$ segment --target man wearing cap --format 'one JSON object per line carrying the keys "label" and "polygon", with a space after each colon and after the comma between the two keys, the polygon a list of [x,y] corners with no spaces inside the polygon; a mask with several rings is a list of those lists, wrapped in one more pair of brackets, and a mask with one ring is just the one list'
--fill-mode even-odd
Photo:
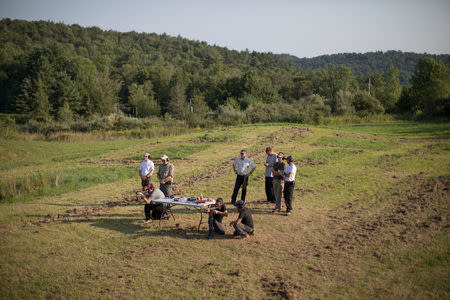
{"label": "man wearing cap", "polygon": [[252,235],[254,234],[254,227],[251,210],[245,206],[245,202],[243,200],[239,200],[235,205],[238,209],[239,215],[236,221],[234,221],[230,222],[230,226],[233,226],[235,230],[234,234],[235,236],[239,235],[243,238],[247,238],[249,234]]}
{"label": "man wearing cap", "polygon": [[267,157],[264,165],[266,169],[265,170],[265,190],[267,198],[267,201],[271,203],[275,203],[275,199],[273,182],[274,178],[272,170],[272,168],[277,161],[277,154],[273,151],[272,147],[267,147],[266,150]]}
{"label": "man wearing cap", "polygon": [[157,171],[157,176],[160,182],[160,188],[166,197],[170,197],[172,194],[172,184],[174,173],[174,165],[169,162],[169,158],[165,153],[161,158],[161,162],[162,162],[159,166],[158,173]]}
{"label": "man wearing cap", "polygon": [[285,165],[283,161],[284,160],[284,156],[283,152],[279,152],[277,156],[277,161],[274,165],[272,169],[273,175],[273,181],[274,195],[276,200],[275,209],[271,212],[276,212],[276,211],[280,212],[281,208],[282,193],[283,187],[283,178]]}
{"label": "man wearing cap", "polygon": [[224,204],[223,205],[223,200],[222,198],[218,198],[214,207],[208,208],[207,211],[209,214],[209,218],[208,222],[209,226],[209,232],[208,237],[209,239],[214,237],[214,232],[218,234],[223,235],[225,234],[225,230],[222,224],[222,221],[224,216],[228,216],[228,212]]}
{"label": "man wearing cap", "polygon": [[247,185],[248,185],[248,178],[254,171],[256,167],[252,160],[248,158],[246,150],[241,150],[240,156],[235,159],[233,163],[233,169],[236,175],[237,175],[235,183],[234,191],[233,191],[231,203],[235,205],[238,192],[241,186],[242,186],[241,200],[245,201]]}
{"label": "man wearing cap", "polygon": [[157,217],[158,213],[159,214],[159,218],[163,210],[163,203],[155,203],[151,200],[161,199],[165,197],[164,196],[163,192],[159,189],[154,187],[154,185],[150,183],[149,185],[145,187],[146,192],[146,196],[144,196],[144,200],[146,203],[144,209],[145,215],[145,219],[146,217],[145,223],[151,223],[153,218]]}
{"label": "man wearing cap", "polygon": [[286,214],[288,217],[291,213],[292,209],[292,201],[295,183],[295,179],[297,170],[296,166],[294,164],[294,159],[292,155],[288,156],[286,160],[288,164],[284,170],[284,195],[286,206]]}
{"label": "man wearing cap", "polygon": [[139,171],[139,175],[141,178],[141,182],[143,189],[150,184],[151,180],[151,177],[154,171],[154,164],[150,159],[150,154],[145,152],[144,157],[144,161],[140,164]]}

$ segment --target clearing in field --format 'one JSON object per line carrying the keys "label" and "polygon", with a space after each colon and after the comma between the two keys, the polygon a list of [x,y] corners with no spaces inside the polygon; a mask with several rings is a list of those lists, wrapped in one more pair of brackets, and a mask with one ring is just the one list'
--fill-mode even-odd
{"label": "clearing in field", "polygon": [[[450,132],[448,124],[394,123],[309,128],[283,124],[245,126],[199,131],[175,137],[93,142],[29,142],[3,139],[0,144],[0,299],[59,298],[191,299],[206,298],[248,299],[349,298],[450,298],[449,241]],[[167,153],[175,166],[174,190],[177,195],[223,197],[230,213],[224,224],[236,219],[236,209],[229,204],[235,178],[231,162],[244,147],[257,167],[250,179],[246,201],[253,213],[256,234],[245,240],[232,238],[232,227],[226,226],[227,235],[208,240],[206,223],[197,231],[199,212],[181,207],[173,208],[175,219],[144,225],[143,203],[137,202],[134,192],[140,188],[138,169],[143,153],[148,151],[157,166],[161,154]],[[273,206],[265,201],[264,176],[265,149],[267,145],[294,157],[297,170],[292,216],[272,212]]]}

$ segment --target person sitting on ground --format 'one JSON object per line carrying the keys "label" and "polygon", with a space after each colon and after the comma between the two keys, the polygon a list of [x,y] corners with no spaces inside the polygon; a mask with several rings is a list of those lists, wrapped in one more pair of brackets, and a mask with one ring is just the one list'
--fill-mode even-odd
{"label": "person sitting on ground", "polygon": [[163,203],[157,203],[153,202],[153,200],[165,198],[163,193],[160,189],[156,188],[155,188],[153,184],[149,184],[145,189],[147,193],[144,198],[144,200],[146,203],[144,208],[145,216],[146,220],[144,221],[147,225],[147,223],[151,223],[153,219],[160,219],[164,208]]}
{"label": "person sitting on ground", "polygon": [[232,225],[235,229],[234,236],[238,236],[239,235],[243,238],[247,238],[249,234],[253,235],[254,233],[254,227],[252,215],[250,209],[245,206],[245,201],[241,200],[240,200],[234,205],[238,208],[239,215],[236,221],[229,222],[231,227]]}
{"label": "person sitting on ground", "polygon": [[208,238],[213,238],[214,236],[214,232],[220,235],[224,235],[225,234],[225,230],[222,224],[222,220],[224,216],[228,216],[228,211],[227,211],[222,198],[217,198],[215,206],[212,207],[207,209],[207,211],[209,214],[209,218],[208,222],[209,226],[209,231]]}

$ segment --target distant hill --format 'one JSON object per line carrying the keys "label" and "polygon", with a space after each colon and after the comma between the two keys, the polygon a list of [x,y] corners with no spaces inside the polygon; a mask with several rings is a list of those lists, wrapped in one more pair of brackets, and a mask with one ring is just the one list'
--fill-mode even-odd
{"label": "distant hill", "polygon": [[385,74],[391,65],[395,67],[399,70],[399,78],[402,85],[408,84],[419,59],[425,56],[430,56],[439,60],[443,61],[446,65],[450,67],[450,54],[445,54],[441,55],[421,54],[411,52],[391,51],[384,52],[378,51],[379,52],[357,53],[345,53],[329,55],[324,55],[311,58],[300,58],[287,54],[279,54],[278,57],[295,64],[300,68],[315,70],[324,68],[331,65],[340,66],[346,66],[352,69],[354,76],[368,76],[376,73],[381,74]]}

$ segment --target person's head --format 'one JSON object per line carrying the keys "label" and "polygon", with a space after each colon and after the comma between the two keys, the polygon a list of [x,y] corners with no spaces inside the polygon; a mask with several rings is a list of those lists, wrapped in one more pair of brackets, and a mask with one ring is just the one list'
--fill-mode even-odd
{"label": "person's head", "polygon": [[144,156],[144,160],[146,160],[150,159],[150,154],[149,153],[145,153]]}
{"label": "person's head", "polygon": [[154,185],[151,183],[145,187],[145,190],[151,193],[152,192],[154,191]]}
{"label": "person's head", "polygon": [[165,153],[162,157],[161,155],[161,160],[163,164],[168,164],[169,160],[169,158]]}
{"label": "person's head", "polygon": [[290,164],[294,162],[294,157],[291,155],[289,155],[286,160],[288,164]]}
{"label": "person's head", "polygon": [[237,201],[234,205],[236,206],[239,211],[242,211],[240,210],[244,209],[245,205],[245,201],[244,200],[241,200]]}
{"label": "person's head", "polygon": [[240,153],[240,157],[243,159],[246,157],[247,153],[248,152],[244,149],[242,149]]}
{"label": "person's head", "polygon": [[223,204],[223,199],[222,198],[218,198],[216,201],[216,205],[219,207],[221,207]]}
{"label": "person's head", "polygon": [[271,147],[267,147],[265,151],[267,155],[270,155],[274,153],[273,150],[273,148]]}
{"label": "person's head", "polygon": [[279,152],[277,155],[277,158],[279,162],[283,161],[284,159],[284,153],[283,152]]}

